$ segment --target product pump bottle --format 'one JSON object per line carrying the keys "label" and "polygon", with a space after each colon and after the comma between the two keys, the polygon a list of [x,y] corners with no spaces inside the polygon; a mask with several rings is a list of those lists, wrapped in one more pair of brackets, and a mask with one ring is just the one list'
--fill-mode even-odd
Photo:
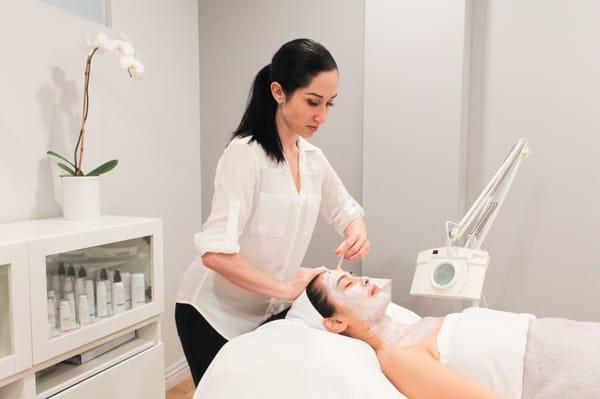
{"label": "product pump bottle", "polygon": [[106,269],[102,268],[100,275],[100,279],[97,281],[96,288],[96,313],[98,318],[103,318],[108,317],[107,287],[107,276]]}
{"label": "product pump bottle", "polygon": [[64,297],[64,284],[66,272],[66,270],[63,262],[60,262],[59,265],[58,269],[59,283],[60,286],[58,291],[55,293],[59,296],[59,300],[60,299]]}
{"label": "product pump bottle", "polygon": [[67,275],[64,280],[63,292],[63,296],[66,297],[67,294],[74,291],[75,275],[75,270],[73,266],[74,265],[70,265],[67,271]]}
{"label": "product pump bottle", "polygon": [[125,291],[124,284],[121,279],[120,270],[116,269],[113,276],[112,291],[112,297],[113,315],[121,313],[125,310]]}

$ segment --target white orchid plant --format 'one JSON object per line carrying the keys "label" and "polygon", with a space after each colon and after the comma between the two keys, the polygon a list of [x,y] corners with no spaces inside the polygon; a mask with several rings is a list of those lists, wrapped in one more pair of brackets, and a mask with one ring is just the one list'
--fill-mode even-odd
{"label": "white orchid plant", "polygon": [[127,40],[122,35],[115,39],[111,39],[104,33],[100,33],[93,37],[87,37],[85,44],[85,48],[87,55],[84,77],[83,106],[81,126],[76,146],[75,146],[73,163],[65,157],[53,151],[47,151],[47,154],[58,158],[67,163],[58,162],[58,166],[72,176],[98,176],[107,172],[115,168],[118,164],[118,160],[111,160],[102,164],[88,173],[84,173],[82,169],[82,163],[84,150],[85,134],[85,130],[89,107],[89,87],[91,64],[94,55],[104,53],[104,51],[109,51],[119,56],[119,63],[128,73],[131,78],[139,78],[144,71],[144,66],[135,56],[135,51],[133,45]]}

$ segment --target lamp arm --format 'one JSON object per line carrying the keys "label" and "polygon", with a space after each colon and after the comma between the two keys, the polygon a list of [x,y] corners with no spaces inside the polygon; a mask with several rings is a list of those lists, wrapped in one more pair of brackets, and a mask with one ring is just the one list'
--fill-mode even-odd
{"label": "lamp arm", "polygon": [[[529,154],[529,149],[526,139],[522,138],[514,146],[499,169],[459,223],[455,224],[450,222],[446,224],[448,239],[447,245],[448,247],[458,240],[462,238],[469,227],[473,225],[466,247],[480,247],[496,217],[498,211],[508,192],[523,158]],[[499,191],[498,199],[494,202],[493,199]],[[447,228],[449,224],[453,224],[452,229]],[[507,176],[508,180],[507,184],[503,185]]]}

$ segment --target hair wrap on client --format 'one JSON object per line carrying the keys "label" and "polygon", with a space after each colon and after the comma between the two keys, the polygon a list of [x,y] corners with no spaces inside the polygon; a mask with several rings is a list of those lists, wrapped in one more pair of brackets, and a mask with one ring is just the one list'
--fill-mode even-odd
{"label": "hair wrap on client", "polygon": [[310,327],[318,328],[325,331],[323,324],[323,318],[310,302],[305,289],[293,303],[289,311],[286,316],[286,319],[300,322]]}
{"label": "hair wrap on client", "polygon": [[[311,302],[305,289],[297,299],[293,303],[286,317],[286,319],[299,321],[306,325],[324,330],[323,321],[323,317]],[[325,285],[330,289],[335,289],[335,286],[340,277],[345,274],[350,275],[338,266],[336,269],[325,272]]]}

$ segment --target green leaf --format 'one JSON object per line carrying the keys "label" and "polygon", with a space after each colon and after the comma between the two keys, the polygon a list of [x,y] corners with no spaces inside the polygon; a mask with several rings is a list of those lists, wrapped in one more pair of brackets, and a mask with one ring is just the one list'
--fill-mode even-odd
{"label": "green leaf", "polygon": [[88,173],[87,176],[98,176],[100,175],[108,172],[116,167],[118,163],[118,160],[111,160],[99,166],[95,169]]}
{"label": "green leaf", "polygon": [[63,160],[73,167],[74,169],[75,167],[75,165],[64,157],[57,153],[49,150],[47,153],[49,155],[54,156]]}
{"label": "green leaf", "polygon": [[59,162],[58,165],[61,168],[69,173],[70,175],[75,176],[75,171],[68,166],[63,163]]}

